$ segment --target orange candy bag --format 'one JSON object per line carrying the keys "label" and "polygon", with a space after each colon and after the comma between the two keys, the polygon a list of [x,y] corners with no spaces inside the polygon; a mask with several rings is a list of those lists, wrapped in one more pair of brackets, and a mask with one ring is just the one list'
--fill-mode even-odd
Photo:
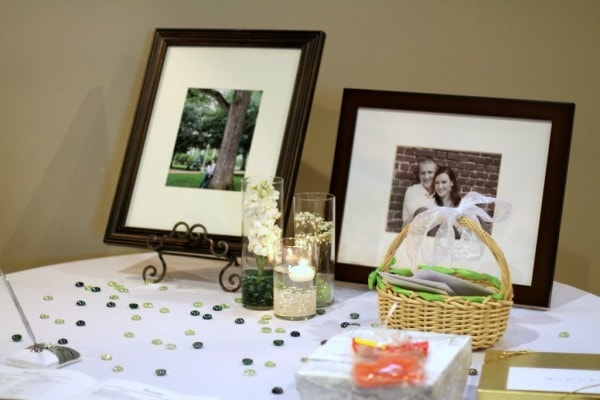
{"label": "orange candy bag", "polygon": [[353,373],[354,381],[357,387],[365,388],[384,387],[402,384],[408,385],[417,384],[423,381],[425,377],[423,365],[428,353],[428,342],[418,342],[404,341],[397,343],[380,344],[372,340],[357,338],[353,338],[352,345],[355,355]]}

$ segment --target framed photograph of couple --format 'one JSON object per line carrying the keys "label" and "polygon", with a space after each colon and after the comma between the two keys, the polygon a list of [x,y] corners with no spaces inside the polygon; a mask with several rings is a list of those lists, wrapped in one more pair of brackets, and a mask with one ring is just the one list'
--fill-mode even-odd
{"label": "framed photograph of couple", "polygon": [[[437,204],[453,207],[470,191],[510,204],[510,215],[485,227],[506,255],[515,294],[515,304],[544,308],[549,307],[553,280],[575,107],[573,103],[355,89],[344,89],[330,191],[337,196],[338,233],[336,237],[336,279],[366,283],[369,273],[381,262],[392,241],[413,216],[415,210],[407,211],[415,192],[423,193],[425,186]],[[475,265],[460,266],[499,276],[498,266],[490,254],[481,258]],[[407,266],[410,261],[401,247],[397,255],[397,266]],[[481,205],[490,216],[494,216],[495,206]]]}
{"label": "framed photograph of couple", "polygon": [[326,34],[318,31],[182,29],[156,29],[154,35],[144,80],[104,239],[106,243],[146,248],[149,236],[166,238],[161,250],[168,252],[210,254],[209,244],[177,240],[179,235],[168,235],[177,226],[203,226],[214,242],[226,242],[232,254],[241,253],[242,196],[240,183],[245,176],[281,176],[284,180],[284,216],[287,215],[293,193]]}

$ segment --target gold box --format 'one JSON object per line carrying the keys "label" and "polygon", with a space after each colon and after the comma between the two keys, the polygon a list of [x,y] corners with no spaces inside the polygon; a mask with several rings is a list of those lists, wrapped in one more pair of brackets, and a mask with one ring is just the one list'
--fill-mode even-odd
{"label": "gold box", "polygon": [[[581,389],[593,387],[595,392],[600,389],[600,381],[596,379],[596,372],[600,372],[600,354],[547,353],[522,351],[499,351],[489,350],[485,354],[477,396],[478,400],[567,400],[600,399],[600,393],[581,393]],[[557,369],[570,370],[593,371],[594,378],[591,384],[586,380],[581,383],[577,382],[571,391],[546,391],[549,387],[543,390],[536,390],[532,388],[522,389],[507,388],[510,368],[534,368],[542,374],[545,381],[549,382],[553,379],[551,375],[558,373]],[[525,374],[523,376],[526,380],[534,381],[532,376]],[[549,371],[547,377],[544,371]],[[566,375],[565,382],[569,379]],[[576,375],[579,372],[572,372]]]}

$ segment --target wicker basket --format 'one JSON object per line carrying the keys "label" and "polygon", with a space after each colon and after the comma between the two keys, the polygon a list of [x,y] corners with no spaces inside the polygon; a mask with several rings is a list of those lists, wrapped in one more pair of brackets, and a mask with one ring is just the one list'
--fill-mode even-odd
{"label": "wicker basket", "polygon": [[[426,301],[413,291],[407,296],[393,291],[389,283],[382,277],[385,288],[378,287],[378,304],[380,320],[391,328],[472,336],[472,350],[488,348],[500,340],[506,330],[510,312],[513,302],[513,293],[509,270],[503,253],[492,237],[470,218],[460,217],[457,222],[463,226],[473,230],[492,253],[500,269],[501,275],[500,280],[503,297],[499,300],[490,296],[486,296],[481,303],[470,301],[459,296],[442,296],[444,301]],[[409,226],[405,226],[390,245],[380,269],[385,272],[389,272],[391,262],[399,247],[407,235]],[[459,278],[469,280],[461,276],[454,275]]]}

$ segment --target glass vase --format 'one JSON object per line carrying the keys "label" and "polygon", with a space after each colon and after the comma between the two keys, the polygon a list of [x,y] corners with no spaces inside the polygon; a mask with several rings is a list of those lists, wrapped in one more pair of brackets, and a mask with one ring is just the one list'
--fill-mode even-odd
{"label": "glass vase", "polygon": [[243,179],[242,183],[243,205],[242,240],[242,258],[241,262],[242,274],[242,302],[247,309],[264,310],[273,308],[273,274],[274,268],[280,258],[278,248],[282,235],[283,178],[270,176],[257,177],[251,176]]}
{"label": "glass vase", "polygon": [[275,267],[274,284],[274,299],[273,312],[276,317],[288,320],[303,320],[313,318],[316,314],[316,284],[315,280],[316,274],[314,244],[298,238],[285,238],[281,240],[280,253],[280,263]]}
{"label": "glass vase", "polygon": [[333,194],[317,192],[297,193],[293,199],[294,229],[294,236],[314,243],[317,254],[315,263],[316,271],[317,299],[317,307],[326,307],[334,303],[335,263],[335,198]]}

